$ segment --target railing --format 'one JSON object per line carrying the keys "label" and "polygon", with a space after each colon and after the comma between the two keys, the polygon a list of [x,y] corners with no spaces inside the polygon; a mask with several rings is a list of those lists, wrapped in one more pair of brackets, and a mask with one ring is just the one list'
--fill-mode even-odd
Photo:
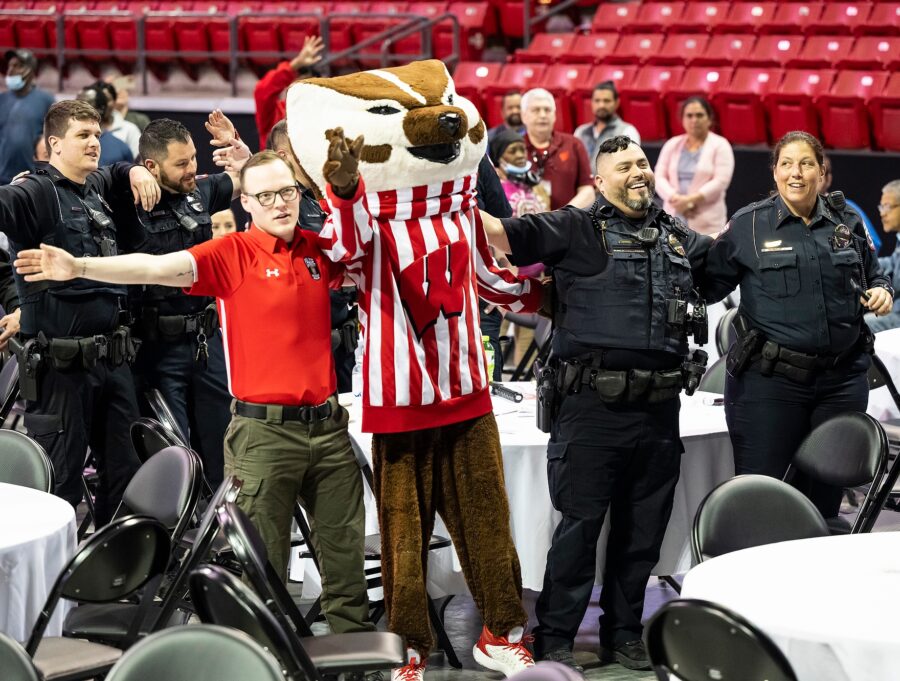
{"label": "railing", "polygon": [[[170,11],[139,14],[122,11],[77,11],[58,14],[51,10],[0,10],[0,17],[28,17],[52,20],[55,26],[56,46],[28,48],[38,56],[55,56],[59,76],[58,87],[63,90],[66,60],[72,57],[95,56],[133,60],[140,75],[143,95],[148,93],[148,59],[193,58],[227,61],[232,97],[237,95],[237,71],[242,59],[255,58],[290,59],[300,50],[239,50],[239,21],[249,18],[296,19],[308,18],[317,20],[324,45],[324,57],[315,68],[329,75],[333,65],[349,60],[377,60],[383,68],[397,62],[429,58],[433,56],[431,31],[438,23],[451,23],[453,52],[444,59],[452,64],[460,59],[460,28],[458,18],[448,13],[430,19],[407,13],[336,13],[328,15],[306,12],[243,13],[239,14]],[[169,50],[147,49],[147,21],[157,19],[188,19],[192,18],[228,22],[229,50]],[[66,23],[73,19],[105,18],[132,18],[135,23],[135,50],[81,48],[66,45]],[[331,51],[332,21],[348,19],[363,20],[390,20],[403,22],[388,27],[337,53]],[[415,34],[421,34],[421,52],[414,54],[391,54],[390,49],[397,41]],[[380,42],[384,43],[378,52],[363,51]]]}

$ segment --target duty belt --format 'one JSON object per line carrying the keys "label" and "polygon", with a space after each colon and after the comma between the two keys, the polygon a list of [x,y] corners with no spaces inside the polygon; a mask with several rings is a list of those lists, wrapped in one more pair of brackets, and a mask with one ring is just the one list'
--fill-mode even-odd
{"label": "duty belt", "polygon": [[672,399],[681,392],[683,385],[683,376],[681,368],[662,370],[632,369],[622,370],[614,370],[596,366],[591,363],[576,359],[560,361],[558,373],[558,387],[561,393],[568,394],[579,393],[585,387],[596,392],[602,401],[609,403],[634,403],[638,402],[657,403]]}
{"label": "duty belt", "polygon": [[278,422],[289,421],[298,421],[306,423],[320,422],[329,419],[335,411],[331,399],[318,405],[312,406],[303,406],[260,404],[235,400],[234,407],[234,413],[241,416],[262,420]]}
{"label": "duty belt", "polygon": [[121,326],[110,333],[81,337],[62,337],[47,339],[41,331],[36,340],[51,367],[62,372],[70,372],[93,369],[97,362],[102,360],[115,367],[119,366],[124,362],[133,363],[141,342],[132,337],[129,327]]}
{"label": "duty belt", "polygon": [[170,341],[179,339],[182,335],[195,335],[201,333],[210,336],[218,326],[218,317],[214,303],[202,311],[186,315],[160,315],[157,307],[142,307],[140,316],[142,329],[145,333],[149,333],[151,337],[157,333],[165,340]]}

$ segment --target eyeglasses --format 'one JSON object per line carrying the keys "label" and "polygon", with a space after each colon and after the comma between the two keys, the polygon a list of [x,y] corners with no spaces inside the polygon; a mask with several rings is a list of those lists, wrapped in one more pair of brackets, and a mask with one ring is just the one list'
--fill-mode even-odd
{"label": "eyeglasses", "polygon": [[262,207],[269,207],[274,205],[276,195],[280,195],[285,202],[293,201],[297,198],[299,191],[299,187],[296,183],[275,191],[266,191],[255,194],[243,194],[254,197]]}
{"label": "eyeglasses", "polygon": [[898,207],[900,204],[879,204],[877,207],[879,213],[886,213]]}

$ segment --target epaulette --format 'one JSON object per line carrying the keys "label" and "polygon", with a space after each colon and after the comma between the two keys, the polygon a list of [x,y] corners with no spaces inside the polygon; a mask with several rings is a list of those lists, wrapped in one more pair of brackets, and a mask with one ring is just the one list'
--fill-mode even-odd
{"label": "epaulette", "polygon": [[750,204],[740,209],[732,216],[731,221],[733,221],[746,214],[771,206],[777,194],[772,196],[767,198]]}

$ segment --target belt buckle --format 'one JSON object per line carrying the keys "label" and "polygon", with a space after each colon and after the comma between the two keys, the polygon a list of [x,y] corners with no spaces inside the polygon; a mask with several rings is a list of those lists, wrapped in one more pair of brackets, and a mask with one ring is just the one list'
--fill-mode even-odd
{"label": "belt buckle", "polygon": [[97,349],[97,359],[103,359],[109,357],[109,339],[104,335],[95,335],[93,339]]}
{"label": "belt buckle", "polygon": [[299,420],[307,424],[312,422],[313,418],[313,408],[308,406],[301,406],[298,412]]}

